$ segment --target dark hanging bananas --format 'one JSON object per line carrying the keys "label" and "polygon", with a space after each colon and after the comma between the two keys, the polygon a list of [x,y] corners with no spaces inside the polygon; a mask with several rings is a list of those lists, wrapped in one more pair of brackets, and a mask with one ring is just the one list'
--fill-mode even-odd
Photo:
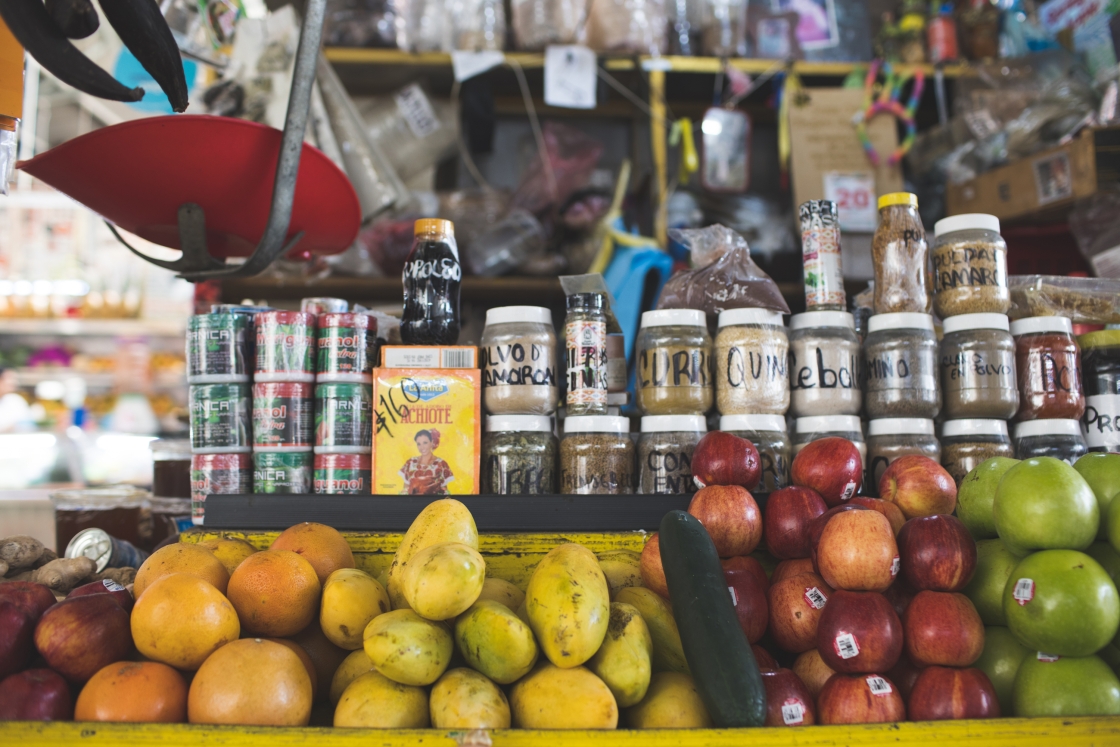
{"label": "dark hanging bananas", "polygon": [[175,112],[183,112],[188,104],[188,91],[181,57],[176,43],[156,1],[152,0],[98,0],[103,13],[124,44],[166,93]]}
{"label": "dark hanging bananas", "polygon": [[45,0],[46,9],[65,36],[71,39],[82,39],[91,35],[99,28],[99,18],[91,0]]}

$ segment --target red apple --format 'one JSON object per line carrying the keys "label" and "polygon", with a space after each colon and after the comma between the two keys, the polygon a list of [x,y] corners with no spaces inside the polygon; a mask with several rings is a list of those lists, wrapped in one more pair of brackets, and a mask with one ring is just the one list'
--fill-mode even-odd
{"label": "red apple", "polygon": [[733,570],[743,570],[752,573],[759,581],[763,585],[764,589],[768,589],[770,585],[770,581],[762,564],[758,559],[752,556],[735,556],[719,560],[724,571]]}
{"label": "red apple", "polygon": [[953,719],[970,719],[999,718],[1001,714],[999,704],[992,683],[986,674],[978,668],[960,669],[936,666],[931,666],[921,671],[908,700],[908,712],[912,721],[923,721]]}
{"label": "red apple", "polygon": [[838,673],[828,680],[818,696],[818,718],[820,724],[848,724],[896,722],[905,720],[906,716],[904,701],[894,684],[881,674],[863,674],[847,675]]}
{"label": "red apple", "polygon": [[50,667],[74,683],[83,683],[100,669],[114,662],[128,659],[132,651],[130,616],[109,594],[93,594],[62,601],[44,613],[35,630],[34,638],[36,646]]}
{"label": "red apple", "polygon": [[963,594],[932,591],[921,591],[913,598],[903,618],[906,650],[913,663],[921,667],[933,666],[970,667],[980,656],[984,647],[985,635],[983,623],[971,601]]}
{"label": "red apple", "polygon": [[664,598],[669,600],[669,592],[660,554],[658,533],[654,533],[646,543],[641,554],[640,563],[640,571],[643,585]]}
{"label": "red apple", "polygon": [[35,623],[28,611],[23,607],[9,600],[0,600],[0,679],[9,676],[27,667],[34,652],[33,639]]}
{"label": "red apple", "polygon": [[898,662],[886,675],[890,681],[896,685],[904,700],[909,701],[911,691],[919,675],[923,670],[911,662],[908,656],[900,656]]}
{"label": "red apple", "polygon": [[859,505],[872,510],[878,511],[886,516],[891,525],[896,537],[907,520],[898,506],[892,503],[881,499],[862,496],[856,496],[851,499],[850,505]]}
{"label": "red apple", "polygon": [[123,586],[111,579],[106,579],[99,581],[95,581],[74,589],[68,594],[67,599],[94,594],[108,594],[126,611],[131,611],[134,601],[131,593]]}
{"label": "red apple", "polygon": [[797,453],[791,464],[791,481],[795,486],[811,488],[816,491],[829,506],[837,506],[850,499],[857,494],[862,486],[863,468],[861,456],[857,448],[851,441],[838,437],[827,437],[810,442]]}
{"label": "red apple", "polygon": [[828,507],[820,496],[813,489],[790,486],[771,493],[766,503],[764,526],[765,542],[770,554],[779,559],[810,558],[809,533],[809,525],[812,520],[826,511]]}
{"label": "red apple", "polygon": [[906,609],[917,592],[907,584],[904,575],[900,575],[888,589],[883,592],[883,595],[891,604],[899,618],[902,619]]}
{"label": "red apple", "polygon": [[813,562],[810,558],[785,560],[778,563],[770,579],[771,585],[775,584],[787,578],[808,573],[815,574],[816,572]]}
{"label": "red apple", "polygon": [[768,595],[770,636],[780,648],[791,653],[801,653],[817,646],[817,628],[822,613],[833,591],[818,574],[804,574],[783,580],[771,586]]}
{"label": "red apple", "polygon": [[703,488],[709,486],[738,486],[751,491],[758,485],[761,475],[760,459],[757,449],[749,440],[727,432],[711,431],[704,435],[696,445],[691,462],[691,469],[697,488]]}
{"label": "red apple", "polygon": [[817,644],[823,660],[833,670],[843,673],[866,673],[890,670],[896,663],[903,649],[902,624],[890,604],[881,594],[874,592],[856,592],[838,589],[834,592],[824,610],[818,626]]}
{"label": "red apple", "polygon": [[889,466],[879,481],[879,494],[882,499],[895,503],[908,519],[939,514],[951,514],[956,507],[957,495],[956,483],[950,474],[936,461],[922,455],[908,455],[899,458]]}
{"label": "red apple", "polygon": [[839,512],[825,524],[816,551],[817,566],[823,579],[835,588],[856,591],[883,591],[890,586],[899,570],[899,557],[895,537],[887,518],[879,512],[868,510]]}
{"label": "red apple", "polygon": [[779,666],[773,656],[764,648],[758,644],[751,644],[751,648],[757,664],[761,672],[777,670]]}
{"label": "red apple", "polygon": [[766,693],[767,707],[765,726],[807,726],[816,723],[814,698],[807,687],[791,669],[782,668],[775,671],[762,672],[762,678]]}
{"label": "red apple", "polygon": [[10,676],[0,681],[0,721],[32,721],[71,720],[73,716],[73,703],[69,685],[64,678],[52,670],[40,668],[27,670]]}
{"label": "red apple", "polygon": [[814,648],[799,655],[795,661],[792,668],[809,690],[813,697],[817,698],[824,685],[835,673],[823,660],[818,650]]}
{"label": "red apple", "polygon": [[723,571],[740,625],[749,642],[753,644],[759,641],[765,634],[769,618],[767,595],[767,589],[751,571],[736,569]]}
{"label": "red apple", "polygon": [[847,503],[830,509],[823,514],[815,518],[810,522],[809,529],[810,556],[814,564],[814,570],[817,570],[817,548],[825,526],[835,516],[840,513],[852,511],[864,511],[869,510],[864,507],[856,504]]}
{"label": "red apple", "polygon": [[947,592],[961,591],[967,586],[974,573],[977,560],[976,542],[962,521],[952,515],[939,514],[931,516],[911,519],[905,525],[897,538],[902,569],[906,581],[916,590],[929,590]]}
{"label": "red apple", "polygon": [[688,512],[702,523],[711,537],[720,557],[748,555],[758,546],[762,535],[762,518],[757,504],[747,490],[738,486],[723,486],[713,485],[697,491],[689,503]]}
{"label": "red apple", "polygon": [[57,602],[53,594],[46,586],[36,583],[11,581],[11,582],[0,583],[0,600],[7,600],[25,608],[31,616],[35,623],[43,613]]}

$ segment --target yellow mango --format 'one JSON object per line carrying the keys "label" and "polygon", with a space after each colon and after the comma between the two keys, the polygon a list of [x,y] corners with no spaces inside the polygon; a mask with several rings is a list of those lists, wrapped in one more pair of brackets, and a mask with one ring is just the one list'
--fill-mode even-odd
{"label": "yellow mango", "polygon": [[482,591],[479,596],[479,600],[489,600],[499,602],[515,612],[525,600],[525,594],[515,585],[505,580],[496,578],[487,578],[484,583]]}
{"label": "yellow mango", "polygon": [[515,727],[526,729],[616,729],[618,722],[618,707],[608,687],[587,668],[580,666],[562,669],[545,661],[513,686],[510,693],[510,703]]}
{"label": "yellow mango", "polygon": [[393,729],[427,728],[429,724],[428,696],[424,688],[405,685],[395,682],[375,671],[357,677],[343,692],[335,710],[334,727],[355,727]]}
{"label": "yellow mango", "polygon": [[229,538],[221,538],[217,539],[206,540],[196,543],[200,546],[210,550],[231,575],[239,564],[250,555],[258,552],[257,548],[245,540]]}
{"label": "yellow mango", "polygon": [[371,621],[364,632],[364,650],[377,671],[392,680],[405,685],[424,686],[435,682],[448,667],[453,651],[453,642],[450,634],[445,626],[426,620],[410,610],[395,610],[378,616]]}
{"label": "yellow mango", "polygon": [[711,719],[696,689],[691,676],[675,672],[660,672],[653,675],[645,698],[640,703],[626,710],[626,720],[629,727],[635,729],[671,729],[712,728]]}
{"label": "yellow mango", "polygon": [[332,705],[336,705],[348,685],[360,676],[372,671],[376,671],[368,656],[362,648],[349,653],[335,671],[330,684],[329,697]]}
{"label": "yellow mango", "polygon": [[477,550],[461,543],[448,542],[429,546],[415,553],[401,573],[401,590],[410,608],[422,617],[432,620],[449,620],[462,613],[475,602],[482,590],[485,579],[485,562]]}
{"label": "yellow mango", "polygon": [[686,674],[690,673],[684,654],[679,632],[669,602],[652,591],[643,587],[625,587],[616,594],[615,601],[631,605],[637,608],[648,628],[653,644],[652,668],[654,672],[672,671]]}
{"label": "yellow mango", "polygon": [[593,656],[603,641],[609,620],[609,592],[606,580],[595,556],[589,549],[577,544],[564,544],[553,549],[541,560],[530,579],[526,595],[527,612],[531,626],[542,650],[551,662],[561,668],[575,667],[583,664]]}
{"label": "yellow mango", "polygon": [[638,610],[632,605],[614,602],[610,606],[610,615],[607,634],[600,648],[588,663],[588,668],[603,680],[614,696],[619,707],[624,708],[637,704],[644,698],[650,682],[653,645],[649,631]]}
{"label": "yellow mango", "polygon": [[521,678],[531,670],[538,658],[538,649],[531,628],[501,603],[488,600],[479,600],[456,620],[454,632],[456,643],[467,664],[499,684],[509,684]]}
{"label": "yellow mango", "polygon": [[599,564],[606,578],[612,600],[621,588],[636,586],[643,586],[640,570],[640,553],[631,550],[619,549],[602,552],[597,555]]}
{"label": "yellow mango", "polygon": [[522,601],[522,602],[516,611],[517,616],[528,626],[531,626],[528,613],[528,605],[527,599]]}
{"label": "yellow mango", "polygon": [[477,527],[467,507],[459,501],[448,498],[435,501],[422,510],[405,534],[389,568],[387,589],[394,609],[405,608],[406,604],[401,586],[401,575],[413,555],[428,546],[448,542],[459,542],[476,550],[479,548]]}
{"label": "yellow mango", "polygon": [[511,726],[510,706],[503,691],[483,675],[468,668],[457,668],[447,672],[433,685],[430,696],[430,718],[432,727],[438,729],[505,729]]}
{"label": "yellow mango", "polygon": [[320,606],[320,626],[327,638],[338,647],[349,650],[361,649],[363,645],[363,632],[373,618],[391,610],[387,591],[370,574],[355,568],[343,568],[334,571],[328,576],[323,587]]}

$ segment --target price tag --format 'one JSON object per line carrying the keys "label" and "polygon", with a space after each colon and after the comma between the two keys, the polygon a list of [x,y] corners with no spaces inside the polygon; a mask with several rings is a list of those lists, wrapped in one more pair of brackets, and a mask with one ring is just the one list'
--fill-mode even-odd
{"label": "price tag", "polygon": [[805,589],[804,598],[809,605],[814,609],[819,610],[823,608],[827,602],[827,598],[823,592],[817,587],[810,587]]}
{"label": "price tag", "polygon": [[465,81],[504,63],[505,58],[503,53],[499,51],[453,51],[451,54],[454,78],[458,82]]}
{"label": "price tag", "polygon": [[824,176],[824,191],[825,199],[835,202],[838,207],[840,228],[845,231],[866,232],[874,232],[877,226],[878,216],[874,175],[865,173],[826,172]]}
{"label": "price tag", "polygon": [[883,677],[875,675],[871,675],[866,678],[866,682],[872,695],[883,696],[891,694],[893,690],[890,683]]}
{"label": "price tag", "polygon": [[734,588],[729,586],[728,588],[733,604],[733,606],[737,606],[738,604],[737,594]]}
{"label": "price tag", "polygon": [[1045,663],[1052,663],[1060,660],[1061,657],[1059,655],[1055,655],[1042,652],[1037,652],[1037,661]]}
{"label": "price tag", "polygon": [[900,568],[900,558],[897,554],[892,560],[890,571],[892,578],[896,576],[899,572]]}
{"label": "price tag", "polygon": [[399,91],[395,96],[397,106],[413,134],[418,138],[425,138],[440,129],[441,125],[436,116],[429,100],[418,84],[412,84]]}
{"label": "price tag", "polygon": [[799,699],[793,698],[787,698],[782,705],[781,711],[784,724],[788,726],[802,724],[804,721],[805,705]]}
{"label": "price tag", "polygon": [[1035,583],[1032,579],[1026,578],[1020,578],[1015,583],[1013,590],[1013,599],[1021,606],[1026,606],[1029,602],[1033,600],[1035,592]]}
{"label": "price tag", "polygon": [[594,52],[585,47],[576,45],[563,45],[546,48],[544,76],[544,100],[547,105],[560,107],[582,109],[595,109],[596,103],[597,62]]}
{"label": "price tag", "polygon": [[860,651],[857,638],[852,634],[847,632],[841,632],[834,638],[834,649],[837,655],[842,659],[846,660],[858,656]]}

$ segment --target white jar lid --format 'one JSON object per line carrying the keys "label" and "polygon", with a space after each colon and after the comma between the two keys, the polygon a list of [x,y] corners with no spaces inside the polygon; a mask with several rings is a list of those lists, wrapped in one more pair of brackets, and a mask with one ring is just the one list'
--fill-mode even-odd
{"label": "white jar lid", "polygon": [[537,323],[549,325],[553,325],[551,312],[548,308],[533,306],[507,306],[491,308],[487,311],[485,325],[512,323]]}
{"label": "white jar lid", "polygon": [[707,327],[705,312],[693,309],[667,309],[644,312],[641,317],[640,327],[671,326],[692,326]]}
{"label": "white jar lid", "polygon": [[931,315],[911,312],[904,312],[900,313],[877,314],[870,317],[868,324],[869,334],[880,330],[901,329],[916,329],[934,331],[933,317]]}
{"label": "white jar lid", "polygon": [[883,418],[870,420],[868,427],[868,436],[903,434],[928,435],[933,436],[935,432],[934,420],[930,419],[910,418]]}
{"label": "white jar lid", "polygon": [[963,330],[982,329],[995,329],[1009,332],[1009,323],[1007,315],[995,313],[973,313],[949,317],[943,320],[943,333],[948,334]]}
{"label": "white jar lid", "polygon": [[750,414],[746,415],[730,415],[720,416],[720,431],[768,431],[785,433],[787,429],[786,420],[784,416],[772,414]]}
{"label": "white jar lid", "polygon": [[493,415],[486,418],[486,432],[553,432],[551,417],[538,415]]}
{"label": "white jar lid", "polygon": [[793,315],[790,320],[790,329],[795,330],[804,328],[825,327],[831,327],[855,329],[854,317],[851,313],[842,311],[817,311]]}
{"label": "white jar lid", "polygon": [[718,320],[718,327],[753,324],[764,325],[783,326],[782,313],[762,308],[740,308],[726,310],[720,313]]}
{"label": "white jar lid", "polygon": [[965,436],[1008,436],[1007,421],[991,419],[961,419],[959,420],[950,420],[943,423],[942,428],[942,438]]}
{"label": "white jar lid", "polygon": [[851,432],[862,433],[861,422],[859,416],[849,415],[840,415],[836,416],[817,416],[801,417],[796,419],[795,427],[796,433],[845,432]]}
{"label": "white jar lid", "polygon": [[986,230],[1000,233],[1000,223],[998,217],[987,214],[978,214],[972,213],[953,216],[944,218],[936,222],[934,228],[935,237],[959,231],[972,230]]}
{"label": "white jar lid", "polygon": [[1027,437],[1049,435],[1082,436],[1080,421],[1071,419],[1039,419],[1041,420],[1026,421],[1019,423],[1015,426],[1014,436],[1016,440]]}
{"label": "white jar lid", "polygon": [[1072,335],[1072,323],[1069,318],[1060,316],[1037,316],[1017,320],[1010,323],[1010,331],[1013,336],[1017,337],[1022,335],[1049,332],[1063,333]]}
{"label": "white jar lid", "polygon": [[642,416],[641,421],[641,432],[707,432],[706,420],[703,415],[662,415],[660,416]]}
{"label": "white jar lid", "polygon": [[593,416],[567,416],[564,421],[564,433],[606,433],[629,434],[629,419],[621,416],[611,416],[595,415]]}

